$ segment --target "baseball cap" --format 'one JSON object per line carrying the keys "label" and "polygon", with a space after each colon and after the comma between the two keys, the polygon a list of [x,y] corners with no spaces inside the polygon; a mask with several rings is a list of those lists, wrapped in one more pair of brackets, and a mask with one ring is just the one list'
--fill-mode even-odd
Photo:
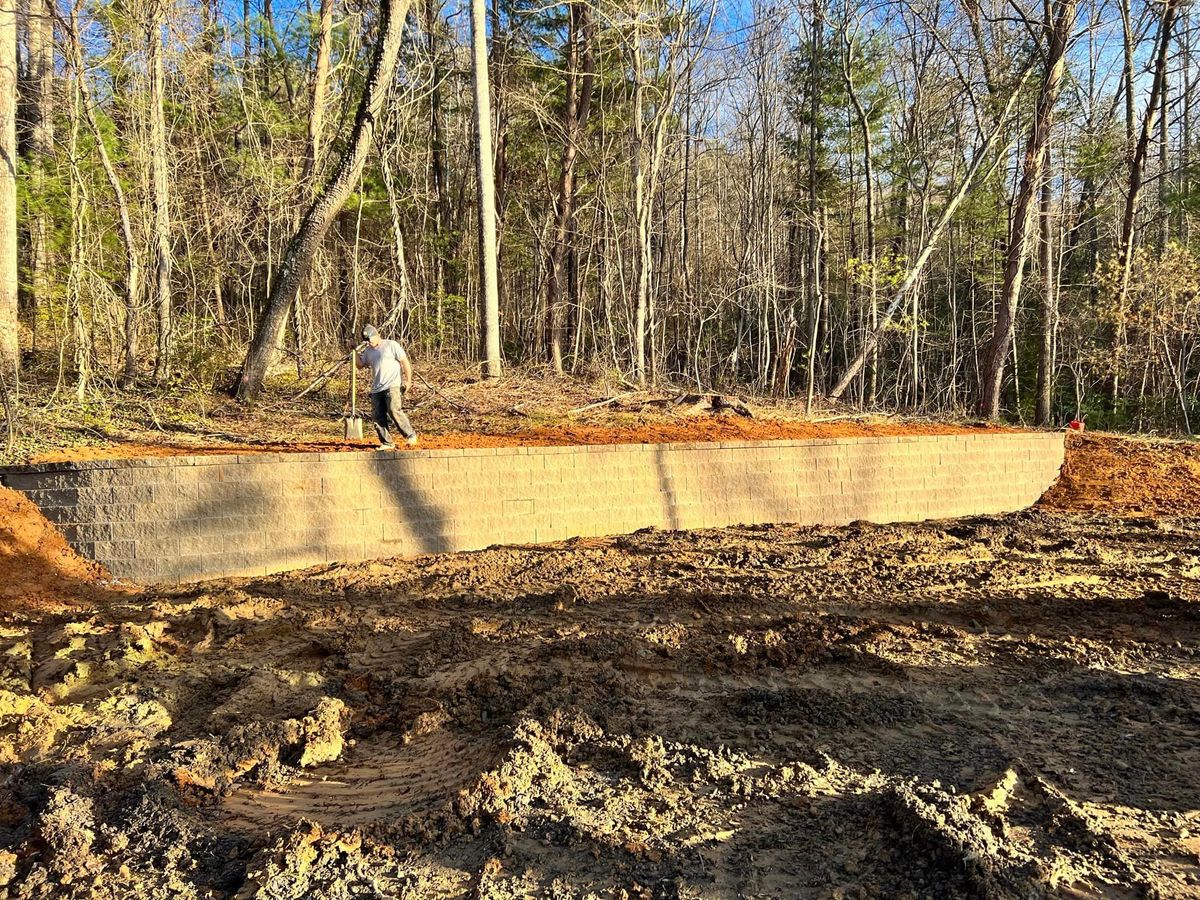
{"label": "baseball cap", "polygon": [[369,340],[378,334],[378,330],[372,325],[368,324],[363,328],[362,335],[363,339]]}

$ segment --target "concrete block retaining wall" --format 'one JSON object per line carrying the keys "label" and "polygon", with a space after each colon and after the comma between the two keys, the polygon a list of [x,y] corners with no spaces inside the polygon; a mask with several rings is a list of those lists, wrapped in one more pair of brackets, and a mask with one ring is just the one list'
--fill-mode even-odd
{"label": "concrete block retaining wall", "polygon": [[681,529],[778,522],[844,524],[861,519],[884,522],[1006,512],[1028,507],[1056,478],[1064,458],[1064,437],[1057,433],[983,433],[953,435],[763,442],[332,453],[223,455],[86,462],[0,469],[0,481],[32,498],[79,552],[104,564],[115,576],[150,583],[269,573],[323,563],[483,548],[496,543],[530,543],[629,532],[646,527]]}

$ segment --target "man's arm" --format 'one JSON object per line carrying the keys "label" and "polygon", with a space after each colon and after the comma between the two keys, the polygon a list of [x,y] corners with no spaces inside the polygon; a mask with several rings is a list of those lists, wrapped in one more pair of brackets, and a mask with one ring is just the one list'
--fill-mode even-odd
{"label": "man's arm", "polygon": [[402,371],[402,386],[405,391],[412,385],[412,376],[413,372],[411,363],[407,354],[402,352],[400,359],[400,363]]}

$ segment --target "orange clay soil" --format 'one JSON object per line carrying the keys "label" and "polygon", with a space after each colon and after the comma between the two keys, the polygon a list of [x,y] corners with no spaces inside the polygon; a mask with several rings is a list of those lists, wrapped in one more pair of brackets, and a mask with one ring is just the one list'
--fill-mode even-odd
{"label": "orange clay soil", "polygon": [[0,487],[0,614],[19,608],[27,610],[31,608],[50,610],[89,602],[98,598],[100,592],[129,589],[111,584],[108,573],[101,566],[82,557],[69,547],[62,535],[46,520],[38,508],[17,491]]}
{"label": "orange clay soil", "polygon": [[[969,425],[923,422],[811,422],[775,419],[754,419],[725,415],[669,422],[652,422],[629,426],[602,426],[579,424],[534,427],[509,433],[482,431],[451,431],[422,435],[418,449],[436,449],[535,446],[554,446],[755,440],[771,440],[908,435],[931,435],[1010,431],[1015,430],[983,424]],[[32,463],[46,463],[184,455],[240,453],[339,451],[371,449],[377,444],[372,440],[350,442],[334,438],[285,442],[187,444],[119,442],[51,451],[34,457]]]}
{"label": "orange clay soil", "polygon": [[1184,442],[1098,434],[1068,435],[1067,459],[1060,478],[1042,498],[1040,505],[1045,508],[1073,511],[1099,510],[1128,515],[1151,516],[1200,516],[1200,444]]}

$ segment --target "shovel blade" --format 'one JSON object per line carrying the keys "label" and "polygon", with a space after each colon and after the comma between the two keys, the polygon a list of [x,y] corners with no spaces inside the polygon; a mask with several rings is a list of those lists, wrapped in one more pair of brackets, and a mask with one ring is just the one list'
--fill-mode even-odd
{"label": "shovel blade", "polygon": [[346,440],[359,440],[363,438],[364,431],[363,426],[364,421],[362,417],[346,417],[344,420],[344,435]]}

